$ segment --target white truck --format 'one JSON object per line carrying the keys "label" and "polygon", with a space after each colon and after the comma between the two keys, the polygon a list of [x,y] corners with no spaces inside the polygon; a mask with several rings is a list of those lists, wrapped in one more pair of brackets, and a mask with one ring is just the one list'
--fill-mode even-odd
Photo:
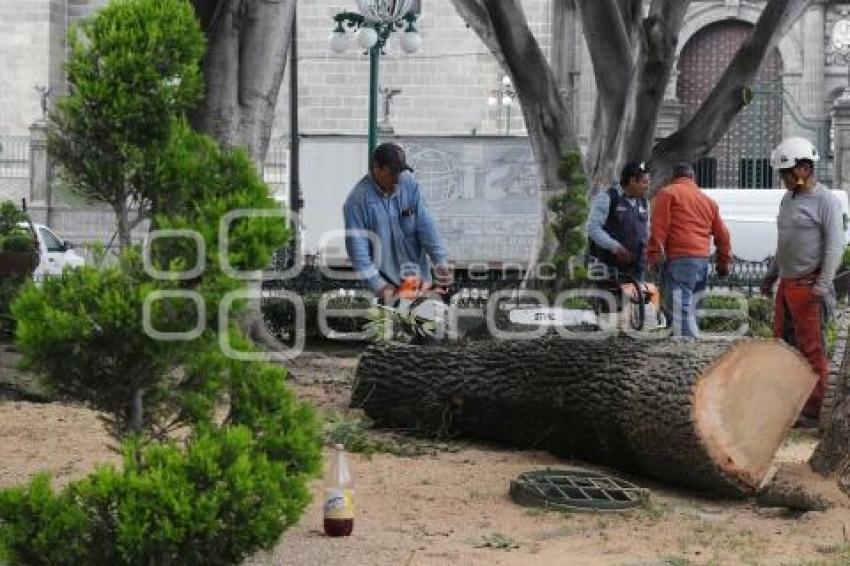
{"label": "white truck", "polygon": [[[706,189],[702,191],[717,203],[722,217],[730,231],[733,256],[748,261],[761,261],[775,254],[777,242],[777,217],[781,201],[786,191],[781,189]],[[833,190],[841,205],[844,224],[845,245],[850,244],[850,205],[847,192],[840,190]]]}
{"label": "white truck", "polygon": [[[73,268],[83,266],[85,262],[84,258],[75,253],[73,244],[69,241],[63,241],[49,228],[41,224],[32,223],[32,227],[38,242],[39,262],[33,274],[33,279],[38,280],[51,276],[61,274],[66,267]],[[29,224],[21,222],[20,227],[29,229]]]}

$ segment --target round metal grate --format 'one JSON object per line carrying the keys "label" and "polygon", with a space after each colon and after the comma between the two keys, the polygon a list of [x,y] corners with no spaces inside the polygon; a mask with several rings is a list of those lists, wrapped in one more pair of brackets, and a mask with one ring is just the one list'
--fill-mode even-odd
{"label": "round metal grate", "polygon": [[583,510],[617,511],[634,507],[647,500],[649,491],[624,480],[596,472],[575,469],[563,470],[548,469],[521,474],[517,479],[511,481],[510,494],[514,502],[522,505],[576,511]]}

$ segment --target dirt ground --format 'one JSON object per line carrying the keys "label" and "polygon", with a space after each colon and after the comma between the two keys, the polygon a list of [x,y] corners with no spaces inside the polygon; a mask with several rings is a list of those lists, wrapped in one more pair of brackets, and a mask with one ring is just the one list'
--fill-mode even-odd
{"label": "dirt ground", "polygon": [[[847,538],[850,509],[794,515],[775,509],[759,509],[753,503],[705,499],[631,476],[626,478],[652,490],[648,505],[623,513],[558,513],[516,506],[507,495],[510,480],[521,473],[547,467],[570,467],[579,463],[561,460],[544,453],[508,451],[482,445],[449,443],[412,458],[380,453],[370,457],[351,455],[356,491],[357,513],[352,537],[332,540],[321,533],[321,480],[313,483],[315,497],[297,526],[286,533],[274,550],[260,553],[247,563],[251,566],[282,565],[586,565],[781,564],[850,564],[850,545]],[[99,463],[119,461],[96,414],[82,407],[0,400],[0,487],[16,485],[41,469],[50,472],[60,484],[84,475]],[[307,353],[290,365],[296,391],[325,410],[345,407],[358,352],[344,348]],[[817,441],[812,435],[794,433],[779,453],[777,462],[804,462]]]}

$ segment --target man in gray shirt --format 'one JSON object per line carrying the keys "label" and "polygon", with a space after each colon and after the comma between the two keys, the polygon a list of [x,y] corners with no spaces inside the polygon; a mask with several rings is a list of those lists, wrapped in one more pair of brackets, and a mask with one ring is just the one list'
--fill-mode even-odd
{"label": "man in gray shirt", "polygon": [[778,218],[778,245],[771,271],[762,284],[762,292],[768,295],[777,278],[779,282],[776,292],[774,318],[774,335],[795,346],[808,360],[818,375],[819,380],[803,410],[804,417],[818,418],[825,390],[829,367],[824,340],[823,329],[834,298],[833,279],[842,259],[844,240],[841,206],[837,198],[814,178],[814,163],[820,159],[817,150],[807,139],[789,138],[782,142],[773,153],[771,160],[772,167],[778,170],[783,183],[788,190],[781,202]]}

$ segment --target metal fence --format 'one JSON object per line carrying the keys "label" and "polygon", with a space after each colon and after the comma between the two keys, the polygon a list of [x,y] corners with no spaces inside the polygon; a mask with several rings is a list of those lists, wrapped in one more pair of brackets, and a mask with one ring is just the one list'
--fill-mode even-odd
{"label": "metal fence", "polygon": [[741,292],[748,296],[752,296],[759,292],[761,282],[768,273],[772,262],[772,257],[761,261],[748,261],[735,258],[732,263],[729,276],[722,279],[717,273],[713,262],[710,267],[708,284],[709,290],[726,289]]}
{"label": "metal fence", "polygon": [[285,194],[288,184],[288,171],[289,143],[288,139],[278,138],[271,140],[263,167],[263,179],[271,188],[274,194],[281,195]]}
{"label": "metal fence", "polygon": [[19,175],[22,171],[28,176],[29,150],[29,136],[0,136],[0,176],[14,176]]}
{"label": "metal fence", "polygon": [[0,200],[16,200],[21,197],[29,194],[29,136],[0,136]]}

